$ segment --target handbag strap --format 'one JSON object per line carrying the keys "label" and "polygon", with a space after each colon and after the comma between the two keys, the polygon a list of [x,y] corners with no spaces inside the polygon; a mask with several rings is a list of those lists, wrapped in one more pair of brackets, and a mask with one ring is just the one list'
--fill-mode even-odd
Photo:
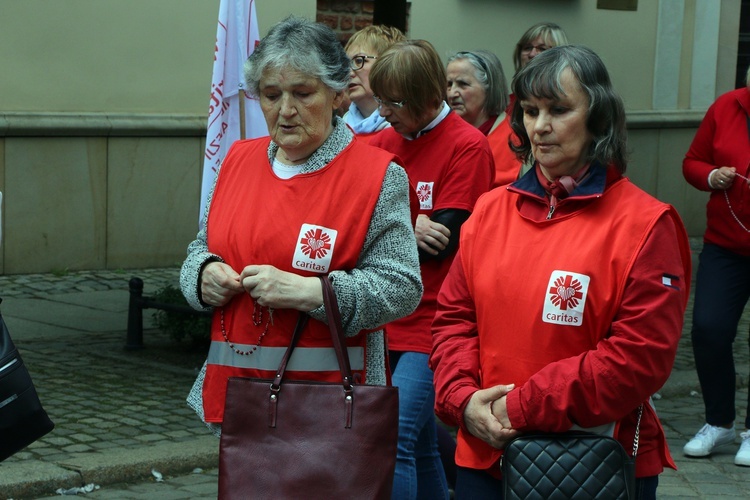
{"label": "handbag strap", "polygon": [[[335,350],[341,374],[343,387],[347,395],[351,394],[353,380],[348,353],[344,346],[344,335],[338,303],[328,276],[319,276],[323,293],[323,299],[330,333],[334,350]],[[291,356],[308,321],[309,315],[301,312],[291,339],[290,344],[283,356],[271,386],[272,393],[278,395],[284,374]]]}
{"label": "handbag strap", "polygon": [[284,354],[281,361],[271,386],[272,393],[278,395],[282,379],[289,361],[303,330],[306,326],[309,318],[308,314],[300,312],[299,317],[291,338],[290,344]]}
{"label": "handbag strap", "polygon": [[351,390],[353,380],[348,352],[345,348],[344,336],[340,313],[336,296],[329,278],[326,276],[320,276],[323,293],[324,304],[326,311],[329,329],[331,333],[332,340],[337,356],[345,390]]}

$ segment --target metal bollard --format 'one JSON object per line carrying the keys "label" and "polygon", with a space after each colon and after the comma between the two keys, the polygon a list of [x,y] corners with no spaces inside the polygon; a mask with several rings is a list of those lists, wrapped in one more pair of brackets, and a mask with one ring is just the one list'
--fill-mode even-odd
{"label": "metal bollard", "polygon": [[137,277],[132,277],[129,282],[129,291],[130,295],[129,300],[127,332],[125,350],[137,350],[143,348],[143,320],[142,313],[143,291],[144,285],[143,280]]}

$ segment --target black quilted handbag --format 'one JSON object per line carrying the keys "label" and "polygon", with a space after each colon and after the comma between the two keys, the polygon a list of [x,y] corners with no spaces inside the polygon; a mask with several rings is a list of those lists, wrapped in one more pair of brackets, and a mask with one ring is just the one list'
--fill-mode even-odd
{"label": "black quilted handbag", "polygon": [[41,404],[29,373],[12,341],[5,323],[0,314],[0,462],[50,432],[54,426]]}
{"label": "black quilted handbag", "polygon": [[582,499],[631,500],[635,498],[635,457],[637,453],[640,420],[643,409],[641,405],[639,412],[632,457],[628,455],[619,442],[612,437],[582,432],[528,434],[519,436],[508,443],[501,459],[504,495],[505,500],[520,499],[529,500],[566,499]]}

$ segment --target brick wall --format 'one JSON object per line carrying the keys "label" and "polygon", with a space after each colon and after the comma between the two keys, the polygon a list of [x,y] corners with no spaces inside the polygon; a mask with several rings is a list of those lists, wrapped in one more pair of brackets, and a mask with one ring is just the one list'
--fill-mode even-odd
{"label": "brick wall", "polygon": [[354,32],[367,26],[372,24],[374,9],[374,2],[371,0],[317,0],[317,21],[325,24],[332,28],[337,34],[340,41],[345,44]]}
{"label": "brick wall", "polygon": [[[367,26],[372,24],[374,11],[374,0],[317,0],[317,21],[325,24],[332,28],[337,34],[342,44],[346,43],[353,33]],[[408,21],[411,4],[407,1],[406,10],[407,38],[408,36]]]}

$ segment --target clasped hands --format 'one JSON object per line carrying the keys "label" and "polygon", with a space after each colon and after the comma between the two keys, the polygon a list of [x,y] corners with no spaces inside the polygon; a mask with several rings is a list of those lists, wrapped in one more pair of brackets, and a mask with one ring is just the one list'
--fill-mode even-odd
{"label": "clasped hands", "polygon": [[272,265],[247,265],[240,274],[224,262],[211,262],[204,267],[200,279],[200,289],[203,302],[209,305],[219,307],[226,305],[235,296],[246,291],[260,306],[278,309],[295,309],[307,312],[319,307],[323,302],[321,283],[317,277],[306,277],[280,270]]}
{"label": "clasped hands", "polygon": [[511,385],[499,385],[485,389],[477,390],[471,397],[463,415],[465,426],[471,434],[498,449],[503,449],[509,441],[518,435],[519,431],[513,430],[507,413],[506,396],[515,386]]}

